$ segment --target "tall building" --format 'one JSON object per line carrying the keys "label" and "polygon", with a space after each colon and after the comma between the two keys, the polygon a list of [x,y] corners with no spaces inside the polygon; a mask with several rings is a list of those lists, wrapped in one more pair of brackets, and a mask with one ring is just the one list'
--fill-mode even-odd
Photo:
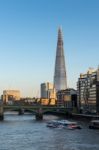
{"label": "tall building", "polygon": [[52,98],[56,98],[56,95],[55,90],[52,83],[46,82],[48,83],[42,83],[41,86],[41,98],[48,98],[48,99]]}
{"label": "tall building", "polygon": [[56,58],[55,65],[54,80],[54,86],[56,91],[58,91],[63,90],[67,88],[67,79],[66,75],[65,62],[64,52],[63,43],[62,32],[60,27],[58,30],[58,39],[57,43]]}
{"label": "tall building", "polygon": [[4,90],[3,93],[3,101],[4,103],[8,103],[12,101],[14,102],[15,101],[20,100],[20,91],[18,90]]}
{"label": "tall building", "polygon": [[83,112],[93,112],[91,113],[95,112],[99,113],[99,67],[97,70],[90,68],[89,69],[87,72],[88,73],[82,74],[81,73],[77,83],[78,99],[78,103],[79,109],[80,107]]}

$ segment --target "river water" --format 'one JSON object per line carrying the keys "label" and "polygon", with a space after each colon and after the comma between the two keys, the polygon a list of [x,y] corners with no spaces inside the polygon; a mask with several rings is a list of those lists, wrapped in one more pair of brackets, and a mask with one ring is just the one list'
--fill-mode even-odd
{"label": "river water", "polygon": [[82,122],[78,122],[82,125],[82,129],[80,130],[76,130],[58,129],[56,128],[54,129],[46,127],[46,122],[53,119],[59,119],[56,117],[51,115],[45,116],[44,115],[44,120],[40,122],[41,121],[36,121],[34,116],[30,115],[25,115],[19,116],[16,114],[5,114],[5,118],[3,122],[0,122],[0,150],[99,150],[99,130],[94,130],[88,129],[88,123]]}

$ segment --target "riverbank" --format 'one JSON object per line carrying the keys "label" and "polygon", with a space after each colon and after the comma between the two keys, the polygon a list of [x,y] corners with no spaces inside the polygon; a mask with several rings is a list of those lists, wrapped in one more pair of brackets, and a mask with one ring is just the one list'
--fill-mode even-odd
{"label": "riverbank", "polygon": [[86,114],[82,114],[72,113],[70,116],[74,119],[79,119],[83,120],[81,119],[85,120],[89,120],[89,121],[93,119],[99,119],[99,115],[94,115]]}

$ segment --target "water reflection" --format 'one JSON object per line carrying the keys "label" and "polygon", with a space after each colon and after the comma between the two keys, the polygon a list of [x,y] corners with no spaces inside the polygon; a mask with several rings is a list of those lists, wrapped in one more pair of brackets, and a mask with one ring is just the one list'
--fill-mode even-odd
{"label": "water reflection", "polygon": [[44,120],[39,122],[35,121],[35,116],[27,114],[26,114],[22,116],[18,116],[18,115],[14,113],[12,114],[5,114],[5,120],[2,122],[0,122],[0,150],[99,150],[99,130],[92,130],[88,129],[88,123],[80,122],[81,125],[82,123],[83,129],[81,130],[75,130],[57,129],[51,129],[46,127],[46,123],[48,120],[59,119],[57,116],[47,115],[44,116]]}

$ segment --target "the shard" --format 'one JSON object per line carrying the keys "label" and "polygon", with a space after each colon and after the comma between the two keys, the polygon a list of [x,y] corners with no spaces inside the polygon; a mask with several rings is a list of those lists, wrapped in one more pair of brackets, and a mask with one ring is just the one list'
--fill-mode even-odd
{"label": "the shard", "polygon": [[56,56],[55,66],[54,79],[54,86],[56,90],[56,92],[62,90],[66,89],[67,87],[67,79],[66,75],[65,60],[64,53],[63,42],[62,31],[60,27],[58,30],[58,39],[57,43]]}

